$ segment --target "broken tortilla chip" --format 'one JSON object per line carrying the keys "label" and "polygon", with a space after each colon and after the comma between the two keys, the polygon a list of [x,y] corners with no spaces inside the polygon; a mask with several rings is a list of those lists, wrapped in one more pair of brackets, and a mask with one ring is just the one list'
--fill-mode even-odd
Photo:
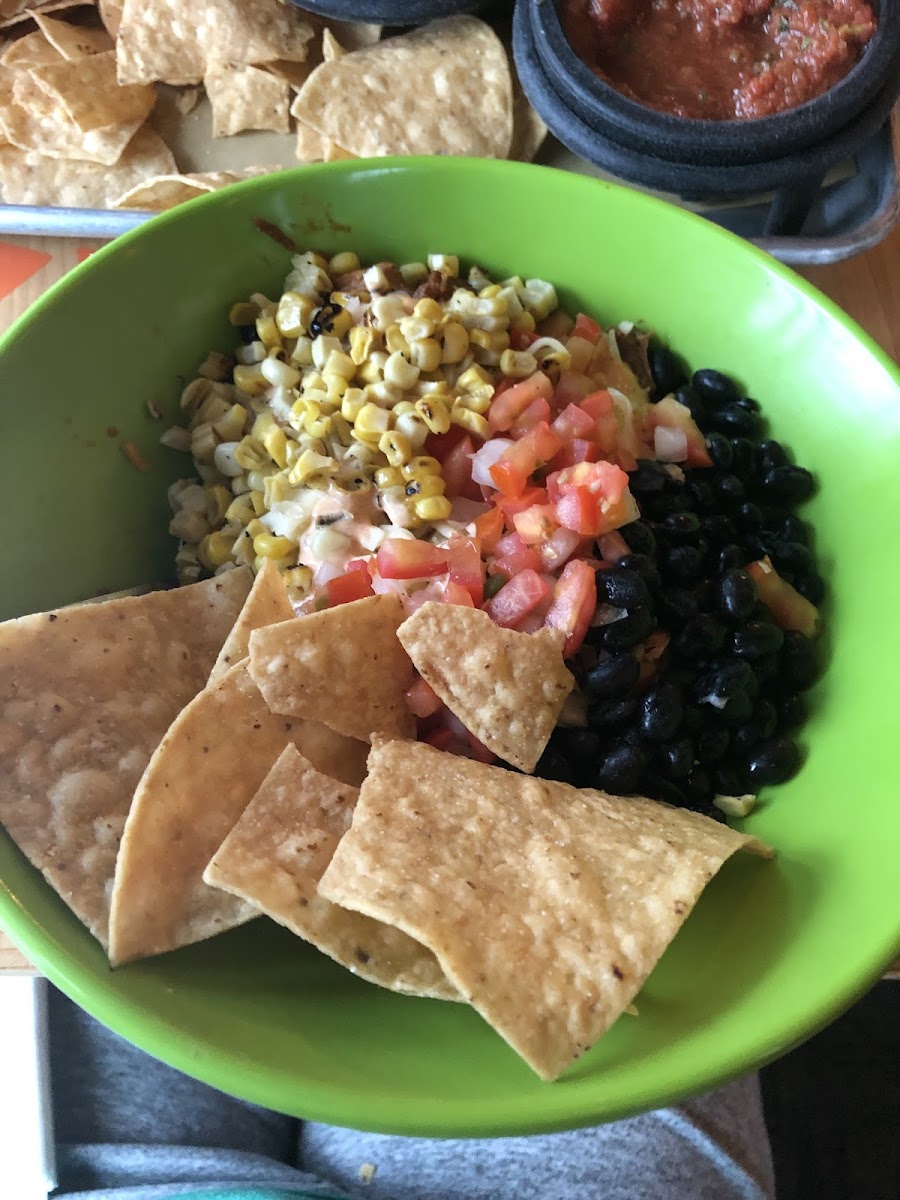
{"label": "broken tortilla chip", "polygon": [[6,46],[0,56],[0,67],[16,67],[38,63],[49,63],[61,61],[62,56],[47,40],[41,31],[37,30],[27,34]]}
{"label": "broken tortilla chip", "polygon": [[105,30],[73,25],[67,22],[36,13],[35,18],[39,30],[44,36],[49,44],[67,61],[75,61],[93,55],[114,50],[114,42]]}
{"label": "broken tortilla chip", "polygon": [[215,683],[234,665],[249,655],[249,636],[252,630],[266,626],[294,619],[294,610],[281,574],[272,559],[265,559],[262,569],[258,572],[246,601],[218,656],[209,676],[209,683]]}
{"label": "broken tortilla chip", "polygon": [[20,848],[102,945],[107,942],[110,893],[119,841],[138,780],[171,722],[204,685],[214,661],[249,592],[251,575],[244,569],[186,587],[19,618],[0,624],[0,820]]}
{"label": "broken tortilla chip", "polygon": [[351,737],[368,740],[374,732],[411,737],[416,723],[405,701],[405,692],[412,682],[412,666],[396,635],[403,618],[403,603],[396,594],[376,595],[253,631],[250,635],[250,672],[272,712],[324,720],[330,727]]}
{"label": "broken tortilla chip", "polygon": [[374,744],[353,820],[322,878],[318,891],[328,900],[397,927],[433,951],[448,979],[543,1080],[555,1079],[608,1030],[632,1000],[722,864],[741,847],[769,857],[772,851],[756,840],[698,814],[642,798],[623,798],[530,778],[445,753],[421,743],[394,741]]}
{"label": "broken tortilla chip", "polygon": [[281,133],[289,133],[289,86],[285,80],[263,69],[227,63],[211,63],[203,79],[212,110],[212,134],[215,138],[235,135],[245,130],[269,130]]}
{"label": "broken tortilla chip", "polygon": [[534,160],[544,141],[548,132],[547,126],[530,103],[522,87],[514,68],[511,68],[511,74],[513,93],[513,127],[512,140],[508,156],[512,161],[530,162]]}
{"label": "broken tortilla chip", "polygon": [[551,735],[564,702],[574,686],[574,678],[563,662],[562,649],[565,638],[561,631],[545,628],[529,635],[500,627],[482,610],[462,606],[426,602],[399,627],[398,637],[418,671],[467,729],[499,757],[527,772],[533,771]]}
{"label": "broken tortilla chip", "polygon": [[197,197],[220,189],[243,180],[274,172],[281,168],[275,166],[246,167],[231,171],[222,171],[191,174],[165,174],[151,178],[146,178],[123,194],[119,195],[108,205],[112,208],[151,211],[163,211]]}
{"label": "broken tortilla chip", "polygon": [[359,976],[375,984],[404,994],[460,1000],[458,992],[448,983],[432,953],[399,930],[333,904],[318,895],[317,884],[350,823],[359,790],[321,774],[290,744],[283,752],[202,876],[205,882],[243,899]]}
{"label": "broken tortilla chip", "polygon": [[0,7],[0,28],[5,28],[33,18],[37,13],[49,13],[75,7],[80,7],[85,4],[85,0],[46,0],[42,3],[38,0],[11,0]]}
{"label": "broken tortilla chip", "polygon": [[114,38],[118,35],[125,0],[97,0],[97,9],[103,25],[108,33]]}
{"label": "broken tortilla chip", "polygon": [[[334,770],[339,755],[318,729],[304,731],[304,723],[271,714],[247,671],[245,661],[237,664],[184,708],[164,736],[141,778],[126,822],[116,868],[110,916],[109,958],[117,965],[207,939],[258,915],[248,904],[203,883],[202,873],[287,744],[293,742],[315,765]],[[356,752],[351,742],[340,747],[345,782],[358,783],[361,777],[363,746]]]}
{"label": "broken tortilla chip", "polygon": [[361,158],[388,155],[443,154],[506,158],[512,140],[512,88],[507,53],[492,28],[474,17],[450,17],[319,65],[302,87],[293,108],[296,116],[351,153]]}
{"label": "broken tortilla chip", "polygon": [[70,119],[84,132],[136,122],[142,124],[156,104],[156,90],[148,85],[117,86],[115,51],[94,54],[72,61],[29,65],[28,69],[31,76],[54,100],[58,101]]}

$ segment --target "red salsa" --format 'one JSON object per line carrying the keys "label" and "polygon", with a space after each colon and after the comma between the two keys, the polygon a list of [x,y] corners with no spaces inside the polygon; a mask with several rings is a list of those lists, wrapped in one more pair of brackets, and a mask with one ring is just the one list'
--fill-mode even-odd
{"label": "red salsa", "polygon": [[559,14],[570,45],[596,74],[626,96],[653,109],[683,117],[719,120],[763,117],[789,110],[828,91],[853,68],[876,29],[876,17],[864,0],[563,0]]}

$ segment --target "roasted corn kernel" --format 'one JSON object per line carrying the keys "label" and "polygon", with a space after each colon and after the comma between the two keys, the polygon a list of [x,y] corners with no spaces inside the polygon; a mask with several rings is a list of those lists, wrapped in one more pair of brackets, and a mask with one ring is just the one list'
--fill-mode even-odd
{"label": "roasted corn kernel", "polygon": [[413,506],[416,515],[420,520],[432,522],[449,519],[452,509],[451,501],[444,496],[440,495],[417,500]]}
{"label": "roasted corn kernel", "polygon": [[220,531],[207,534],[199,544],[197,553],[200,561],[206,569],[212,571],[231,560],[235,537]]}
{"label": "roasted corn kernel", "polygon": [[270,533],[256,535],[253,540],[253,548],[256,555],[263,558],[280,559],[285,559],[296,553],[297,547],[296,543],[286,537],[277,536]]}
{"label": "roasted corn kernel", "polygon": [[383,434],[379,440],[378,445],[379,450],[383,453],[392,467],[400,467],[411,459],[413,452],[413,448],[408,438],[397,430],[392,430]]}

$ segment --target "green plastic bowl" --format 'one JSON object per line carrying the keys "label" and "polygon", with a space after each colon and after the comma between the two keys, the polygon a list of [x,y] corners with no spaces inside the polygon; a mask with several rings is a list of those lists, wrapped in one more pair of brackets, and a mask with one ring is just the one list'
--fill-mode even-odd
{"label": "green plastic bowl", "polygon": [[[554,171],[504,162],[433,159],[331,164],[250,181],[168,213],[101,250],[44,296],[0,342],[0,475],[7,500],[0,616],[11,616],[170,576],[175,544],[167,534],[166,484],[188,470],[187,459],[156,444],[162,425],[148,414],[148,401],[174,416],[180,389],[210,348],[230,349],[229,306],[252,291],[278,292],[290,255],[253,222],[262,217],[290,235],[300,248],[355,249],[363,258],[405,261],[447,251],[495,272],[555,280],[563,301],[609,321],[643,320],[693,364],[731,371],[762,401],[773,430],[820,479],[820,492],[807,509],[830,586],[827,620],[832,659],[807,730],[808,760],[795,780],[770,792],[745,826],[778,849],[774,864],[739,855],[716,878],[641,993],[638,1019],[625,1018],[558,1083],[544,1084],[466,1007],[395,996],[360,981],[266,920],[173,954],[110,972],[101,950],[7,838],[0,838],[0,921],[38,968],[88,1011],[141,1048],[222,1090],[298,1116],[379,1131],[418,1135],[499,1135],[559,1129],[622,1117],[711,1087],[774,1058],[833,1018],[874,980],[900,946],[897,670],[900,663],[900,575],[892,547],[900,521],[900,377],[885,355],[829,302],[772,259],[701,219],[627,189]],[[132,440],[153,468],[142,474],[127,461],[118,443]]]}

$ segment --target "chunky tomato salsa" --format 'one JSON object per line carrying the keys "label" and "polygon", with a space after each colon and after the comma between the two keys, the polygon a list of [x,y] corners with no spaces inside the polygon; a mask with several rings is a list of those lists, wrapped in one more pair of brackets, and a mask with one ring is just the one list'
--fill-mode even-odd
{"label": "chunky tomato salsa", "polygon": [[876,17],[864,0],[720,0],[564,0],[559,9],[563,27],[573,49],[597,75],[626,96],[659,111],[683,117],[716,120],[765,117],[797,107],[829,90],[853,69],[876,29]]}

